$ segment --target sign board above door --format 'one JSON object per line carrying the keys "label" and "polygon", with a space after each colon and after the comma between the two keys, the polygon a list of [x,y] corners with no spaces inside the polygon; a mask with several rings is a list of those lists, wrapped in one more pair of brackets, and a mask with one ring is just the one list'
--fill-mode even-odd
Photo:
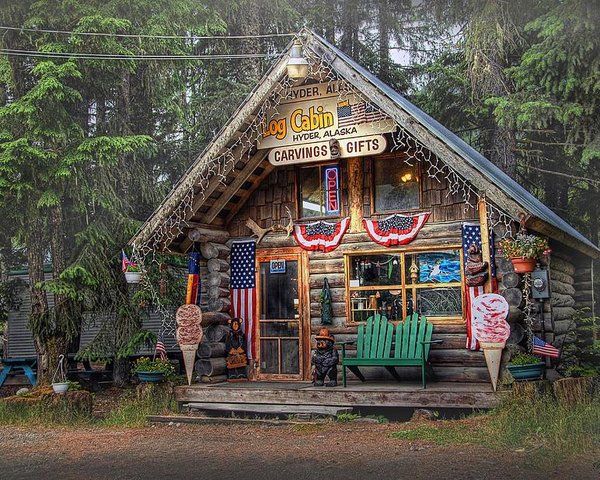
{"label": "sign board above door", "polygon": [[[342,140],[371,136],[396,131],[396,122],[373,104],[352,93],[340,91],[344,84],[339,82],[331,82],[300,86],[292,88],[290,97],[283,101],[272,115],[266,119],[261,137],[258,141],[258,148],[262,149],[320,143],[335,139],[342,143]],[[321,157],[314,161],[328,159]]]}
{"label": "sign board above door", "polygon": [[339,149],[337,153],[333,156],[330,141],[293,145],[271,149],[268,156],[269,162],[273,165],[277,166],[294,164],[315,162],[339,158],[345,158],[369,155],[373,155],[384,152],[387,144],[385,137],[381,135],[373,135],[369,136],[339,140],[334,148]]}

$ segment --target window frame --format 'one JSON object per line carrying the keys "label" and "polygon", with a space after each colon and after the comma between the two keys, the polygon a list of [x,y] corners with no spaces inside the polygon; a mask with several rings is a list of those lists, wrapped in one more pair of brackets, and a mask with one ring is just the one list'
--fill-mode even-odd
{"label": "window frame", "polygon": [[400,156],[379,155],[369,159],[371,163],[370,168],[370,196],[371,210],[373,215],[383,216],[387,216],[395,214],[413,213],[422,210],[423,200],[422,175],[422,167],[421,162],[415,162],[415,166],[418,178],[418,206],[411,209],[379,210],[376,207],[376,167],[377,161],[387,161],[392,162],[397,161],[405,163],[405,156]]}
{"label": "window frame", "polygon": [[[345,170],[341,161],[329,160],[327,161],[296,165],[295,172],[295,188],[296,210],[296,218],[300,221],[305,222],[334,220],[346,217],[346,197],[345,192],[346,186],[344,181],[345,175]],[[314,168],[318,168],[321,188],[323,192],[322,184],[323,168],[330,166],[337,166],[340,173],[339,184],[340,200],[340,211],[338,215],[302,216],[302,192],[300,174],[301,169]]]}
{"label": "window frame", "polygon": [[[464,257],[462,245],[458,243],[449,245],[405,248],[396,248],[365,250],[344,253],[344,267],[347,325],[354,327],[365,323],[361,321],[355,321],[352,314],[351,297],[352,292],[359,291],[382,290],[400,290],[402,294],[402,319],[407,317],[407,302],[408,294],[416,306],[417,289],[445,288],[460,288],[461,294],[461,314],[453,316],[443,316],[427,317],[430,322],[434,324],[465,325],[465,298]],[[461,282],[432,283],[411,284],[409,278],[407,282],[405,264],[407,256],[414,253],[441,252],[456,249],[459,253]],[[350,287],[351,265],[351,259],[358,256],[379,255],[377,254],[400,255],[401,285],[381,285]],[[390,320],[396,325],[402,320]]]}

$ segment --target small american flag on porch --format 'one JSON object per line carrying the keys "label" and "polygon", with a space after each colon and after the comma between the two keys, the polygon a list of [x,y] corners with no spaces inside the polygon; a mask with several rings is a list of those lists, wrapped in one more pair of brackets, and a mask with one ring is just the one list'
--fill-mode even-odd
{"label": "small american flag on porch", "polygon": [[230,279],[231,301],[232,317],[242,319],[247,342],[247,350],[249,358],[255,358],[253,341],[254,321],[256,299],[255,276],[255,261],[256,245],[254,241],[239,241],[232,244],[230,255],[231,275]]}
{"label": "small american flag on porch", "polygon": [[559,350],[550,344],[539,338],[537,336],[533,336],[533,340],[532,351],[533,354],[543,356],[547,356],[553,358],[559,358]]}

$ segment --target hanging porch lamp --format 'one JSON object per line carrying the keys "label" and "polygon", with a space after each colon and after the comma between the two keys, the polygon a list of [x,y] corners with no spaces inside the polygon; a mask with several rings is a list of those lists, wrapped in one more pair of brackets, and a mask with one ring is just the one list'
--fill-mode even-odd
{"label": "hanging porch lamp", "polygon": [[300,80],[306,78],[308,75],[309,65],[308,61],[304,57],[302,51],[302,44],[300,40],[296,39],[293,44],[291,50],[290,57],[287,64],[287,72],[289,77],[294,80]]}

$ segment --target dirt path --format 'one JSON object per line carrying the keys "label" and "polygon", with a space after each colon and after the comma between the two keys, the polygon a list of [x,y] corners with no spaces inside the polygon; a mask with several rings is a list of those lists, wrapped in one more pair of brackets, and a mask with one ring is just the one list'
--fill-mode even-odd
{"label": "dirt path", "polygon": [[552,479],[557,478],[597,479],[600,473],[591,465],[564,465],[555,470],[539,472],[529,464],[526,454],[521,452],[493,452],[473,447],[442,447],[392,439],[389,434],[402,428],[397,424],[328,424],[298,428],[293,426],[168,425],[138,429],[95,429],[67,428],[55,430],[0,427],[0,476],[3,480],[24,479],[66,480],[163,479],[278,479],[291,480],[408,478],[412,480],[445,478],[468,479]]}

